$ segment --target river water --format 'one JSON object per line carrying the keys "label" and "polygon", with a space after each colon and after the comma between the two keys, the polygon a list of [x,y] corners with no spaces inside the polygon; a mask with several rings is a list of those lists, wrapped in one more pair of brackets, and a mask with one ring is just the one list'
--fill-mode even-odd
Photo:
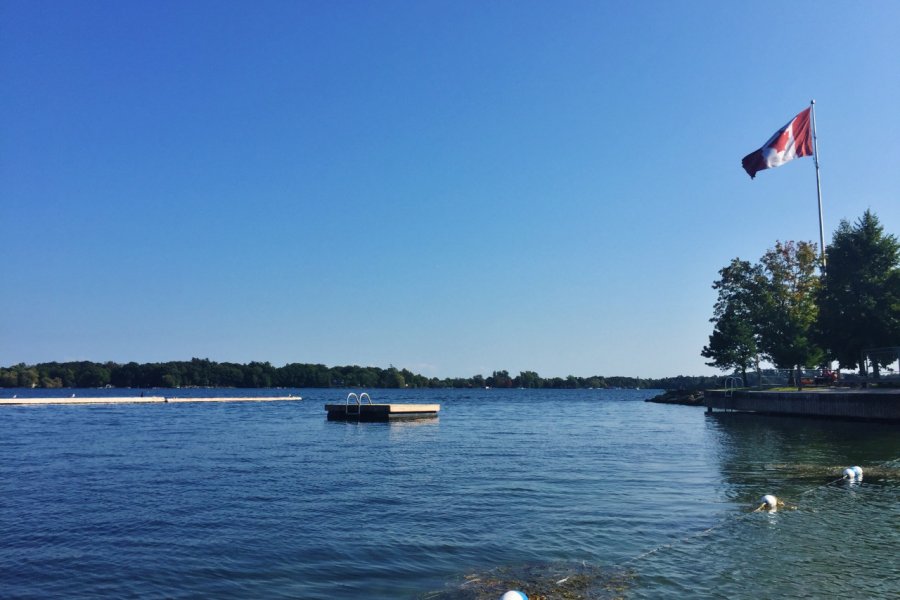
{"label": "river water", "polygon": [[[644,403],[654,392],[629,390],[371,390],[375,402],[436,402],[442,405],[439,419],[389,424],[326,422],[323,403],[344,400],[347,390],[289,390],[305,397],[299,402],[161,404],[0,407],[0,598],[146,598],[461,599],[499,598],[499,591],[516,586],[532,596],[571,598],[900,597],[900,432],[897,425],[733,414],[706,415],[702,408]],[[791,506],[775,513],[751,512],[760,496],[771,492]],[[860,485],[836,481],[844,467],[860,464],[867,473]],[[234,395],[273,394],[263,390],[231,390]],[[220,390],[189,393],[222,396]]]}

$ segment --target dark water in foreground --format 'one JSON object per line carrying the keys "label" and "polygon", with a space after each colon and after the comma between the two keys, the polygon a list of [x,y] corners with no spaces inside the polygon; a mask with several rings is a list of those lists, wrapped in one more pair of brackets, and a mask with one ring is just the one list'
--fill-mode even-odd
{"label": "dark water in foreground", "polygon": [[[0,598],[41,598],[477,598],[487,582],[505,577],[543,591],[565,577],[590,575],[576,596],[593,598],[900,597],[900,430],[897,425],[735,415],[705,416],[703,409],[645,403],[643,391],[416,390],[372,392],[376,401],[441,402],[439,420],[388,424],[327,423],[322,403],[344,400],[346,390],[302,390],[303,402],[0,407]],[[798,510],[750,514],[747,509],[764,493],[777,494]],[[868,472],[861,486],[829,482],[854,463]]]}

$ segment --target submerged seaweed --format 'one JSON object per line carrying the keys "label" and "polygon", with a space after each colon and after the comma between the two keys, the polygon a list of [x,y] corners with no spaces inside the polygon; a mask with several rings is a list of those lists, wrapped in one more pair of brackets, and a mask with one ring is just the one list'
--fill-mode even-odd
{"label": "submerged seaweed", "polygon": [[461,580],[448,585],[449,589],[424,595],[421,600],[496,600],[509,590],[524,591],[530,600],[609,600],[622,598],[635,576],[633,570],[607,569],[585,563],[576,564],[566,563],[542,563],[499,567],[487,572],[466,574]]}

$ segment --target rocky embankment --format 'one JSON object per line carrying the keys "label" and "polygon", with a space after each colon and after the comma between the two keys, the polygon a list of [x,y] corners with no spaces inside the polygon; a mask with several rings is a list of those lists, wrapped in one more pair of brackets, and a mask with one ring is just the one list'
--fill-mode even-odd
{"label": "rocky embankment", "polygon": [[694,406],[700,406],[704,405],[704,394],[702,390],[687,391],[685,390],[668,390],[662,394],[646,400],[648,402],[653,402],[667,404],[674,404]]}

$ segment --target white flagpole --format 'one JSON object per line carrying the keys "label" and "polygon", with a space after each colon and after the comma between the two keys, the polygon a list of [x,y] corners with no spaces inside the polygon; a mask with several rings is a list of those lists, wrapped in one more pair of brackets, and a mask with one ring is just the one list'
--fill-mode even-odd
{"label": "white flagpole", "polygon": [[819,227],[820,231],[820,248],[822,269],[824,270],[826,266],[825,245],[823,218],[822,198],[819,169],[815,113],[815,102],[814,98],[811,102],[812,132],[814,147],[814,161],[816,173],[816,177],[818,201]]}

